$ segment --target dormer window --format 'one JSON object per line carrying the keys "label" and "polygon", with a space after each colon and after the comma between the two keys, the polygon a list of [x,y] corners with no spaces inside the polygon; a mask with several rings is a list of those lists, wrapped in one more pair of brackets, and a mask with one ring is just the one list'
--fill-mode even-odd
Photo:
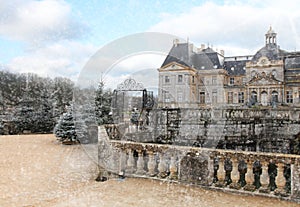
{"label": "dormer window", "polygon": [[275,78],[277,75],[277,71],[275,70],[272,71],[272,76]]}

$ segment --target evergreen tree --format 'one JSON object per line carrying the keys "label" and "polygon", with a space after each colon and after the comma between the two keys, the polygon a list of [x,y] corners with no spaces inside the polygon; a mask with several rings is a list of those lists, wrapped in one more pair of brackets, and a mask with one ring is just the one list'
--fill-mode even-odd
{"label": "evergreen tree", "polygon": [[65,142],[73,142],[77,141],[77,135],[76,135],[74,119],[73,114],[73,107],[72,105],[67,107],[67,112],[62,115],[59,120],[54,129],[54,134],[55,132],[56,137],[58,137],[60,141]]}
{"label": "evergreen tree", "polygon": [[74,114],[75,120],[76,132],[78,136],[78,140],[82,143],[95,143],[97,139],[97,127],[95,115],[95,89],[92,87],[88,88],[82,88],[84,89],[75,88],[75,95],[74,97],[76,101],[74,105]]}
{"label": "evergreen tree", "polygon": [[111,111],[111,107],[112,97],[113,95],[111,91],[109,90],[104,90],[104,83],[102,82],[100,82],[96,91],[95,102],[95,113],[98,125],[112,123]]}
{"label": "evergreen tree", "polygon": [[66,78],[55,78],[54,80],[53,91],[51,94],[51,99],[53,100],[54,110],[54,117],[58,118],[60,115],[66,112],[66,106],[70,104],[73,99],[73,95],[74,83],[70,80]]}
{"label": "evergreen tree", "polygon": [[13,119],[12,119],[14,126],[14,133],[18,133],[16,134],[23,133],[25,130],[34,131],[34,123],[36,122],[36,118],[35,111],[33,107],[33,101],[29,100],[28,98],[24,98],[24,99],[20,101],[15,110],[13,114]]}
{"label": "evergreen tree", "polygon": [[36,113],[36,121],[35,125],[36,127],[35,132],[39,132],[46,133],[52,132],[54,127],[55,121],[53,115],[53,108],[49,98],[49,94],[47,90],[44,90],[41,95]]}

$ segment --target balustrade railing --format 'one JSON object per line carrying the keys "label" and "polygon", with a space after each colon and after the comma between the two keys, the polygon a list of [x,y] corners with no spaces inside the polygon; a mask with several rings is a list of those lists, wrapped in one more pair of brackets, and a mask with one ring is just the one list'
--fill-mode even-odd
{"label": "balustrade railing", "polygon": [[230,189],[231,191],[248,192],[252,192],[256,194],[268,195],[276,197],[284,197],[298,201],[300,198],[300,181],[299,177],[300,169],[300,156],[292,155],[269,153],[244,152],[238,151],[220,150],[179,146],[153,144],[132,142],[118,141],[114,140],[110,142],[114,148],[120,152],[119,160],[117,160],[119,168],[118,170],[120,175],[131,176],[141,176],[151,178],[167,179],[214,188]]}

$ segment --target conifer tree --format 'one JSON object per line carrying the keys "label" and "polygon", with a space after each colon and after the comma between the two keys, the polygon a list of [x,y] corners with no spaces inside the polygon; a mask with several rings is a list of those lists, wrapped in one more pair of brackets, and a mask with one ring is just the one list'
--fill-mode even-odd
{"label": "conifer tree", "polygon": [[72,105],[67,107],[67,112],[62,115],[59,120],[54,129],[54,133],[59,140],[63,142],[76,142],[77,140],[77,135],[76,135],[74,119],[73,114],[73,107]]}
{"label": "conifer tree", "polygon": [[95,104],[95,113],[98,125],[100,125],[110,123],[112,122],[111,111],[112,92],[109,90],[104,90],[104,83],[101,81],[98,86],[97,91],[96,89]]}

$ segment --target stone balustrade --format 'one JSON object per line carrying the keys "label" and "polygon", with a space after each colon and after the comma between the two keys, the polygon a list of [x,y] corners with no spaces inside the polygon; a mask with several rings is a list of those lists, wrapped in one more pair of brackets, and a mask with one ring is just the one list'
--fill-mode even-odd
{"label": "stone balustrade", "polygon": [[296,201],[300,201],[300,156],[283,154],[269,153],[263,153],[223,150],[191,147],[132,142],[109,140],[110,144],[117,154],[114,158],[114,170],[120,175],[170,180],[202,186],[216,189],[217,188],[230,191],[243,192],[247,192],[256,195],[265,195],[273,197],[280,197]]}

